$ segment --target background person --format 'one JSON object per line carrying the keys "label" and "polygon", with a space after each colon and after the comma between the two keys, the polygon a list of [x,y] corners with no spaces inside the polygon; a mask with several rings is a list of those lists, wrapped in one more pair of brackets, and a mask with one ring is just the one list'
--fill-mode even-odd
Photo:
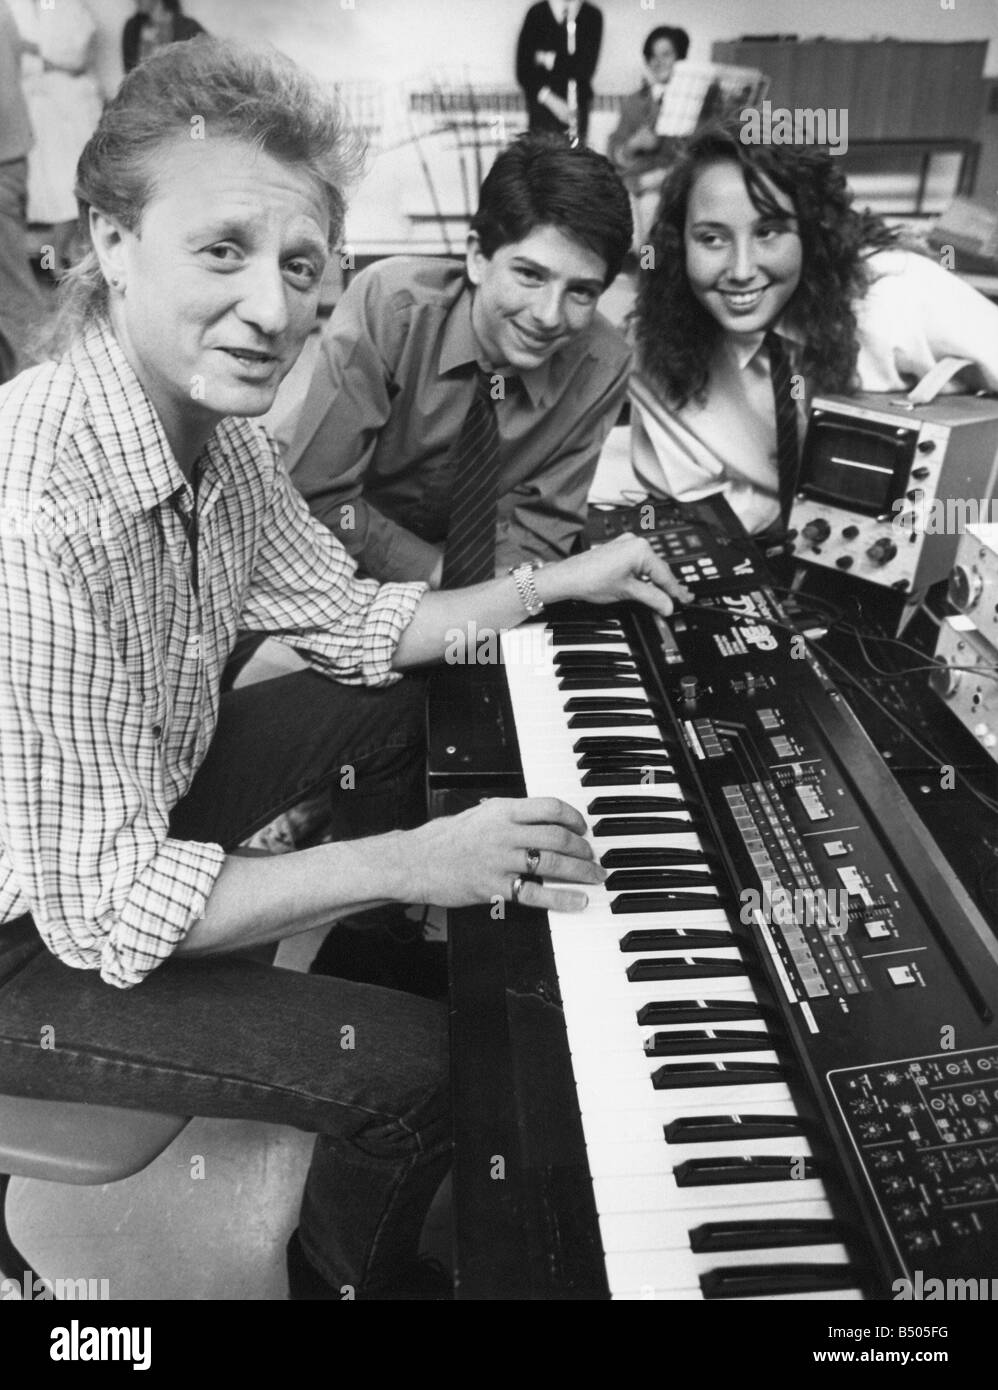
{"label": "background person", "polygon": [[36,141],[28,157],[28,221],[50,227],[56,275],[69,263],[76,226],[75,173],[79,157],[99,118],[102,98],[95,72],[96,24],[82,0],[58,0],[58,5],[46,5],[40,0],[15,0],[15,13],[22,36],[22,81]]}
{"label": "background person", "polygon": [[183,14],[180,0],[136,0],[137,12],[127,20],[122,30],[122,57],[125,74],[158,48],[170,43],[188,40],[206,31],[197,20]]}
{"label": "background person", "polygon": [[618,124],[608,142],[607,154],[621,175],[632,198],[636,246],[640,247],[646,240],[655,212],[663,178],[674,159],[680,140],[697,121],[718,115],[721,98],[720,90],[716,84],[709,88],[705,97],[699,85],[695,90],[695,109],[689,109],[690,93],[676,90],[678,84],[672,81],[676,65],[686,59],[691,41],[685,29],[659,25],[649,33],[642,48],[647,74],[641,88],[624,99]]}
{"label": "background person", "polygon": [[34,139],[20,78],[22,37],[6,0],[0,0],[0,382],[38,359],[31,342],[46,316],[46,304],[35,279],[26,249],[28,155]]}
{"label": "background person", "polygon": [[[516,57],[516,78],[526,98],[529,130],[571,135],[586,143],[589,113],[593,93],[592,83],[599,56],[603,30],[603,15],[597,7],[585,0],[541,0],[527,11],[518,39]],[[575,109],[570,108],[570,84],[574,85]]]}

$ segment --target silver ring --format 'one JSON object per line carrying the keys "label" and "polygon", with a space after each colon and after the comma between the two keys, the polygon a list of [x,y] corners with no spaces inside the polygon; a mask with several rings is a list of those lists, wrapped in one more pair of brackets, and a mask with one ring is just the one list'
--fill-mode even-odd
{"label": "silver ring", "polygon": [[540,849],[532,848],[526,850],[526,874],[529,876],[537,874],[541,853]]}
{"label": "silver ring", "polygon": [[519,897],[524,885],[524,879],[521,875],[514,878],[511,889],[510,900],[513,904],[519,903]]}

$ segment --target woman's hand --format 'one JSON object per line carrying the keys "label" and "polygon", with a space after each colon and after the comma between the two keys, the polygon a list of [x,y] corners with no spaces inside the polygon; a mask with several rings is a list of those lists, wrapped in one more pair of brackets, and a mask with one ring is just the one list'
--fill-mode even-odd
{"label": "woman's hand", "polygon": [[[401,855],[400,869],[406,889],[404,900],[446,907],[512,901],[547,910],[582,911],[588,903],[584,886],[600,883],[606,876],[585,836],[586,822],[576,810],[556,798],[490,798],[462,814],[434,820],[419,828],[393,837],[393,849]],[[557,882],[584,885],[572,890],[550,886]]]}
{"label": "woman's hand", "polygon": [[666,617],[673,612],[675,601],[684,603],[692,601],[693,594],[673,576],[667,563],[658,556],[647,541],[633,534],[625,534],[608,543],[536,571],[534,577],[539,596],[546,605],[568,599],[575,599],[597,604],[607,604],[623,600],[638,601]]}

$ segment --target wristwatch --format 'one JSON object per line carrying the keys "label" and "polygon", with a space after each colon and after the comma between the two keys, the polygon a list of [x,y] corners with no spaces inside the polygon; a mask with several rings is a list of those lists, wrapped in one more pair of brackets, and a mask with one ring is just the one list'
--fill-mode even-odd
{"label": "wristwatch", "polygon": [[533,576],[534,570],[542,567],[542,562],[534,560],[529,560],[509,569],[508,573],[513,577],[517,590],[528,616],[536,617],[543,611],[544,605],[537,591]]}

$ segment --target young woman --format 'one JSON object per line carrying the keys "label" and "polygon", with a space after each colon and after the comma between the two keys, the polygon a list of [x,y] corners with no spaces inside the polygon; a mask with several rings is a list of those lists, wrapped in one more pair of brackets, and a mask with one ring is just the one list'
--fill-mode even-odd
{"label": "young woman", "polygon": [[776,416],[771,359],[785,355],[802,436],[808,403],[815,394],[907,390],[944,356],[967,357],[974,365],[961,376],[961,389],[998,389],[998,308],[929,257],[904,249],[881,220],[856,210],[834,158],[808,147],[743,143],[738,121],[705,126],[691,138],[667,179],[651,236],[654,259],[641,273],[635,316],[639,368],[633,382],[633,466],[639,485],[652,493],[691,499],[722,491],[749,531],[760,533],[780,526]]}

